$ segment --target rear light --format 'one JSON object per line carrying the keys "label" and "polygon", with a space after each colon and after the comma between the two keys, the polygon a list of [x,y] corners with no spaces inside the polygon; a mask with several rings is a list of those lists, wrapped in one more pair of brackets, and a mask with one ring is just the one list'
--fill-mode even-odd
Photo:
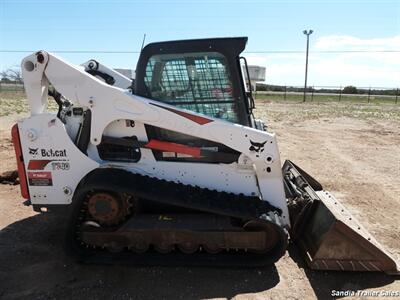
{"label": "rear light", "polygon": [[20,138],[19,132],[17,123],[12,128],[11,133],[17,162],[18,174],[20,182],[20,186],[22,198],[29,199],[29,193],[25,169],[23,156],[21,147]]}

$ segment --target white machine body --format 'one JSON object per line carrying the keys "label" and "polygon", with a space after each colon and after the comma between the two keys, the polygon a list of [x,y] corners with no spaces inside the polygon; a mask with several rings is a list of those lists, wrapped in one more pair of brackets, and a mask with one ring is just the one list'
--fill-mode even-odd
{"label": "white machine body", "polygon": [[[283,182],[279,152],[275,134],[262,131],[199,114],[135,95],[127,89],[132,84],[129,78],[114,75],[117,84],[112,86],[86,72],[81,67],[70,64],[52,54],[42,51],[25,58],[22,63],[22,70],[31,116],[18,122],[19,130],[30,199],[33,204],[67,204],[71,203],[77,185],[84,176],[95,168],[120,168],[157,178],[215,190],[247,195],[255,195],[281,209],[283,224],[289,226],[289,218]],[[116,162],[101,160],[97,147],[101,143],[103,135],[115,137],[136,136],[141,142],[149,142],[144,125],[149,125],[193,136],[222,144],[241,153],[237,161],[229,164],[191,163],[186,162],[156,161],[151,149],[142,149],[140,159],[136,162]],[[49,83],[72,104],[62,112],[62,121],[55,113],[46,113],[47,95]],[[75,114],[73,110],[79,108],[79,112],[90,110],[92,117],[89,143],[86,154],[79,150],[76,144],[77,137],[82,121],[82,113]],[[110,72],[110,69],[98,64],[99,71]],[[257,149],[252,148],[250,140],[261,144]],[[83,65],[86,69],[94,62],[90,61]]]}

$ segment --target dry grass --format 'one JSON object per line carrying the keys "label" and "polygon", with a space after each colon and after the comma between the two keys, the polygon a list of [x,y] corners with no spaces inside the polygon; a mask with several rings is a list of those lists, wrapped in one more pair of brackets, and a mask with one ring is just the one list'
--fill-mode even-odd
{"label": "dry grass", "polygon": [[[320,103],[316,102],[308,102],[304,103],[297,101],[284,101],[266,97],[261,99],[256,99],[256,109],[255,113],[257,117],[267,120],[273,118],[278,121],[290,118],[296,118],[300,120],[314,119],[328,117],[341,117],[343,116],[355,118],[370,119],[382,119],[400,121],[400,104],[382,102],[366,103],[325,101]],[[21,91],[2,91],[0,94],[0,117],[28,112],[29,108],[27,103],[25,94]],[[57,111],[57,105],[53,99],[49,97],[48,107],[47,111]]]}
{"label": "dry grass", "polygon": [[324,118],[344,117],[348,117],[360,119],[380,119],[385,120],[400,121],[400,105],[379,103],[381,104],[353,103],[325,102],[320,104],[307,102],[306,103],[298,102],[268,101],[256,101],[256,108],[255,115],[260,118],[267,120],[272,118],[277,121],[287,120],[288,118],[293,119],[304,120]]}
{"label": "dry grass", "polygon": [[[24,92],[20,91],[2,91],[0,94],[0,117],[1,117],[28,112],[29,110],[28,104],[26,100],[26,96]],[[57,104],[49,97],[48,107],[47,111],[57,111]]]}

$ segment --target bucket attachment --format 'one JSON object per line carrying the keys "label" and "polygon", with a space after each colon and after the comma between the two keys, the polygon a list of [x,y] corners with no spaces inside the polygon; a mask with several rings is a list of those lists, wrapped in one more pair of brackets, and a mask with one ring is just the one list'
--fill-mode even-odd
{"label": "bucket attachment", "polygon": [[304,252],[307,263],[311,269],[322,270],[355,271],[383,271],[389,274],[400,274],[399,265],[391,256],[351,214],[343,205],[328,192],[323,190],[322,186],[312,177],[290,161],[285,161],[283,168],[284,182],[292,225],[291,238]]}

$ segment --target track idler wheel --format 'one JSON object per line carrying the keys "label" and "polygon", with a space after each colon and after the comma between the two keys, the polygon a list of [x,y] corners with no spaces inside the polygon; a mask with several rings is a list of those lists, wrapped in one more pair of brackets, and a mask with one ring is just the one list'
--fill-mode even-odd
{"label": "track idler wheel", "polygon": [[251,220],[244,224],[244,229],[247,231],[263,231],[265,232],[265,236],[264,245],[262,249],[253,249],[249,248],[248,251],[252,253],[258,254],[262,254],[270,252],[273,248],[282,243],[280,233],[277,228],[277,227],[272,224],[261,222],[258,220]]}
{"label": "track idler wheel", "polygon": [[129,213],[130,205],[129,199],[124,197],[108,193],[102,192],[98,192],[89,196],[87,203],[89,215],[98,223],[104,225],[116,225],[122,222]]}

